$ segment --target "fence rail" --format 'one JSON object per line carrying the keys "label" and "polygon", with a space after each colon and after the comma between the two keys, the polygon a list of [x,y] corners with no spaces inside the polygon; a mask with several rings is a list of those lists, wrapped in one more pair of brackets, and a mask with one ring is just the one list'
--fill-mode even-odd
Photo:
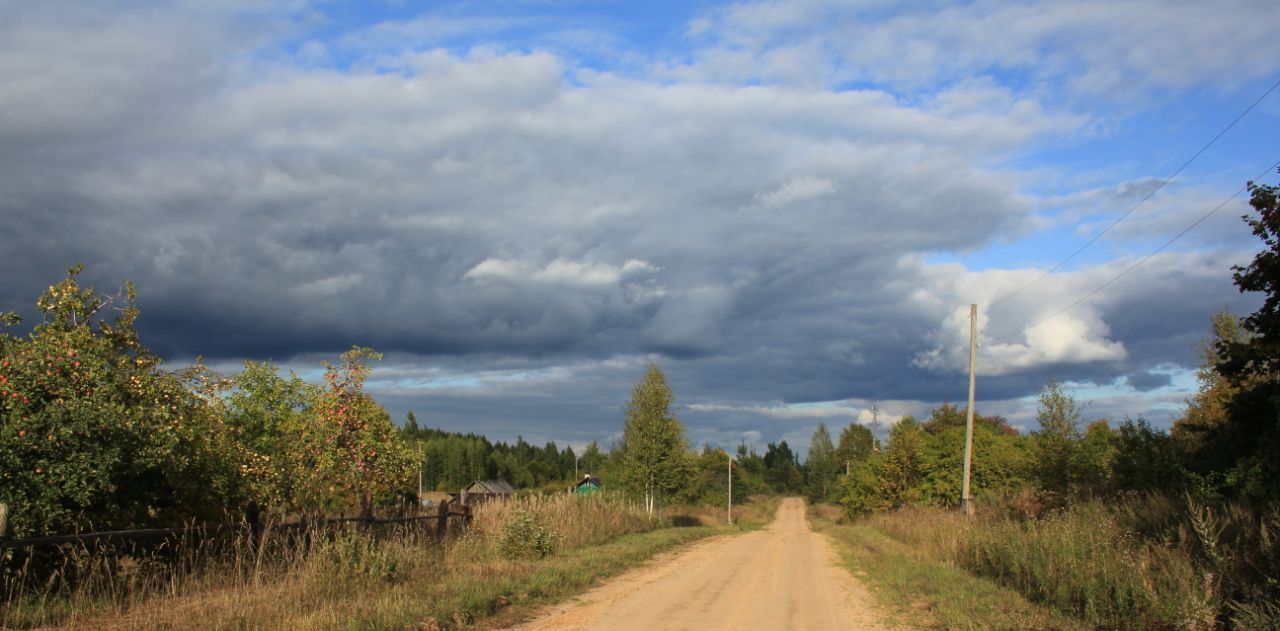
{"label": "fence rail", "polygon": [[273,524],[259,524],[253,518],[237,524],[200,525],[181,527],[121,530],[46,536],[16,539],[6,537],[4,527],[6,518],[10,516],[5,505],[0,504],[0,550],[58,544],[166,537],[194,534],[207,539],[227,532],[251,532],[257,539],[267,531],[283,531],[287,530],[310,531],[350,524],[363,527],[421,522],[435,522],[437,536],[443,537],[448,531],[450,519],[460,519],[464,527],[470,524],[472,516],[470,505],[451,506],[449,502],[441,502],[435,514],[381,518],[347,517],[319,519]]}

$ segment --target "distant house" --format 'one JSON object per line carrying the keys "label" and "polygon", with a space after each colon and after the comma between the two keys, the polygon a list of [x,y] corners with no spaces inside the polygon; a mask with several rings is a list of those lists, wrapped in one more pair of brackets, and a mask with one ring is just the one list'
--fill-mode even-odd
{"label": "distant house", "polygon": [[477,504],[497,499],[506,499],[514,496],[516,492],[513,486],[504,480],[475,480],[462,489],[459,493],[453,495],[457,502],[464,506]]}
{"label": "distant house", "polygon": [[586,474],[582,480],[570,488],[570,492],[579,495],[589,495],[601,493],[603,490],[602,480],[589,474]]}

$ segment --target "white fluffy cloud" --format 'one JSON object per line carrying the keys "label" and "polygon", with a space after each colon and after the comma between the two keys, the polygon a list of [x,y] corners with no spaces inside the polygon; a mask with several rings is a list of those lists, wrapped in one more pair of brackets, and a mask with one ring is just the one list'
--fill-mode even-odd
{"label": "white fluffy cloud", "polygon": [[560,259],[553,260],[540,268],[521,261],[487,258],[464,274],[464,278],[478,280],[500,280],[518,282],[531,282],[583,287],[596,287],[616,285],[626,276],[634,276],[648,272],[656,272],[657,268],[645,261],[637,259],[630,259],[620,266]]}
{"label": "white fluffy cloud", "polygon": [[1226,76],[1241,82],[1274,72],[1268,60],[1280,54],[1280,45],[1269,27],[1280,14],[1275,4],[1266,0],[1238,0],[1208,4],[1194,1],[1130,0],[1122,2],[1078,0],[1028,4],[990,0],[961,4],[931,0],[892,4],[806,0],[782,3],[771,0],[739,2],[696,20],[688,35],[709,42],[688,62],[671,66],[669,72],[678,77],[735,81],[761,79],[801,85],[824,85],[868,81],[919,89],[960,76],[1026,74],[1039,87],[1061,86],[1063,96],[1073,93],[1104,98],[1138,95],[1147,90],[1181,90]]}

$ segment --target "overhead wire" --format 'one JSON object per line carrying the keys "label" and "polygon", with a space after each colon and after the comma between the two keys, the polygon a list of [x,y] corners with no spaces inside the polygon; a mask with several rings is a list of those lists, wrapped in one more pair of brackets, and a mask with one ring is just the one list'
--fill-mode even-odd
{"label": "overhead wire", "polygon": [[1064,266],[1093,244],[1158,192],[1214,144],[1265,99],[1280,86],[1280,80],[1279,79],[1198,151],[1137,202],[1105,228],[1063,260],[1042,274],[1018,289],[989,303],[987,309],[1018,295]]}
{"label": "overhead wire", "polygon": [[[1215,207],[1203,215],[1172,238],[1138,261],[1104,283],[1075,301],[1036,323],[1018,329],[1006,335],[990,338],[990,341],[996,342],[1011,338],[1027,330],[1034,328],[1059,316],[1082,303],[1117,281],[1158,254],[1225,206],[1250,187],[1247,183]],[[1252,183],[1260,180],[1269,173],[1280,168],[1280,160],[1249,181]]]}

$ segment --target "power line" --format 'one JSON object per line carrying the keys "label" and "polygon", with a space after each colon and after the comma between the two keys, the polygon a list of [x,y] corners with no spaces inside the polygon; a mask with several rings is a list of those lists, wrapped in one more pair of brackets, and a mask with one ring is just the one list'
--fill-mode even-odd
{"label": "power line", "polygon": [[[1057,317],[1087,300],[1143,264],[1196,227],[1248,189],[1248,183],[1205,214],[1158,248],[1092,291],[1051,315],[1031,325],[1021,328],[1003,336],[991,338],[991,341],[1000,341],[1008,339]],[[1280,160],[1257,175],[1252,181],[1259,181],[1268,173],[1280,167]]]}
{"label": "power line", "polygon": [[1018,295],[1050,275],[1068,263],[1135,211],[1139,207],[1148,200],[1208,149],[1274,91],[1280,86],[1280,80],[1277,81],[1198,151],[1125,212],[1104,229],[1067,257],[1050,269],[1020,288],[988,304],[988,309]]}

